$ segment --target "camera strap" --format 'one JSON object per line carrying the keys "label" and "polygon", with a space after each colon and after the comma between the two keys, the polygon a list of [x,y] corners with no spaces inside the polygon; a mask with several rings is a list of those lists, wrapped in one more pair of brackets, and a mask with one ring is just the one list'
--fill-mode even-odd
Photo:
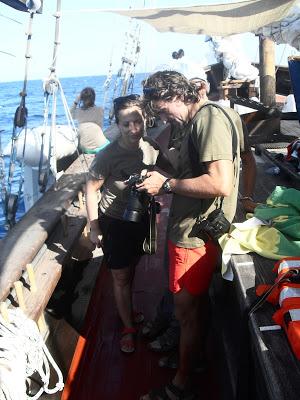
{"label": "camera strap", "polygon": [[150,255],[155,254],[155,253],[157,249],[157,232],[156,219],[157,209],[156,202],[154,196],[152,196],[149,203],[148,213],[149,217],[149,224],[146,237],[143,244],[143,249],[145,253]]}
{"label": "camera strap", "polygon": [[217,209],[222,209],[223,201],[224,201],[224,197],[222,195],[221,197],[217,197],[215,201],[216,210]]}
{"label": "camera strap", "polygon": [[[192,172],[195,177],[200,176],[201,172],[199,162],[199,151],[198,147],[195,143],[191,133],[190,132],[188,139],[188,149],[189,157],[191,161]],[[209,102],[205,104],[199,109],[194,117],[200,112],[203,108],[211,106],[216,108],[223,112],[223,113],[228,119],[231,126],[232,140],[232,147],[233,161],[235,160],[237,153],[237,140],[238,134],[234,123],[229,115],[224,108],[217,104]],[[219,205],[217,204],[219,198],[216,199],[216,208],[222,208],[224,198],[223,195],[220,199]]]}

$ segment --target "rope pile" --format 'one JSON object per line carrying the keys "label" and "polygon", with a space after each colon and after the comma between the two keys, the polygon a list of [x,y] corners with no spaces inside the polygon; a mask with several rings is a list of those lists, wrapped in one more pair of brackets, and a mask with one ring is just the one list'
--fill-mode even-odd
{"label": "rope pile", "polygon": [[[9,324],[0,314],[0,400],[25,400],[29,399],[34,400],[39,399],[43,392],[51,394],[62,391],[64,386],[62,373],[47,348],[35,322],[31,319],[27,318],[21,309],[17,308],[8,310]],[[34,374],[40,379],[40,387],[37,393],[30,395],[26,392],[26,381]],[[49,388],[50,376],[50,366],[54,369],[58,377],[57,382],[54,388]]]}

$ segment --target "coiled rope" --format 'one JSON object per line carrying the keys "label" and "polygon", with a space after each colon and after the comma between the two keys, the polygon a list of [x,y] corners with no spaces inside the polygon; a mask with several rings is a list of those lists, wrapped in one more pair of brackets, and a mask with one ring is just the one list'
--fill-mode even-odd
{"label": "coiled rope", "polygon": [[[64,386],[62,373],[47,348],[35,322],[27,317],[20,308],[8,309],[9,323],[0,315],[0,400],[25,400],[29,399],[34,400],[39,399],[43,392],[51,394],[62,391]],[[40,381],[40,388],[37,393],[32,396],[26,393],[26,380],[34,374],[38,374]],[[58,378],[55,387],[49,389],[50,375],[50,366],[54,369]]]}

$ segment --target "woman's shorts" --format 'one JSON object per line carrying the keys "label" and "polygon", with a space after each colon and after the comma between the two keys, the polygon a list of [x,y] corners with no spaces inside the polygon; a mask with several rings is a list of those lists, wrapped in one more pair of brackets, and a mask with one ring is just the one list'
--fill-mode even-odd
{"label": "woman's shorts", "polygon": [[120,269],[128,267],[137,260],[140,256],[144,254],[143,249],[143,244],[147,230],[147,223],[143,220],[140,222],[134,222],[124,221],[101,214],[99,217],[99,223],[100,229],[103,235],[103,250],[106,263],[109,269]]}
{"label": "woman's shorts", "polygon": [[219,248],[214,242],[208,241],[203,247],[189,249],[175,246],[171,241],[168,242],[169,256],[169,287],[171,292],[176,293],[185,288],[191,295],[199,295],[207,293],[216,267],[219,260],[220,252]]}

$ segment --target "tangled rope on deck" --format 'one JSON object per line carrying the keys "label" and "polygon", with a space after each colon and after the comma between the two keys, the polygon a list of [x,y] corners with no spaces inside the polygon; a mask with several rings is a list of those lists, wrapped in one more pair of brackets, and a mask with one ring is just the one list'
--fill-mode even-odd
{"label": "tangled rope on deck", "polygon": [[[25,316],[20,308],[8,310],[9,322],[5,321],[0,314],[0,400],[25,400],[29,399],[34,400],[38,399],[44,392],[52,394],[63,389],[63,377],[61,372],[47,348],[35,322]],[[26,380],[33,375],[39,380],[40,388],[33,396],[26,393]],[[54,388],[49,388],[50,374],[50,365],[54,369],[57,375],[58,379]]]}

